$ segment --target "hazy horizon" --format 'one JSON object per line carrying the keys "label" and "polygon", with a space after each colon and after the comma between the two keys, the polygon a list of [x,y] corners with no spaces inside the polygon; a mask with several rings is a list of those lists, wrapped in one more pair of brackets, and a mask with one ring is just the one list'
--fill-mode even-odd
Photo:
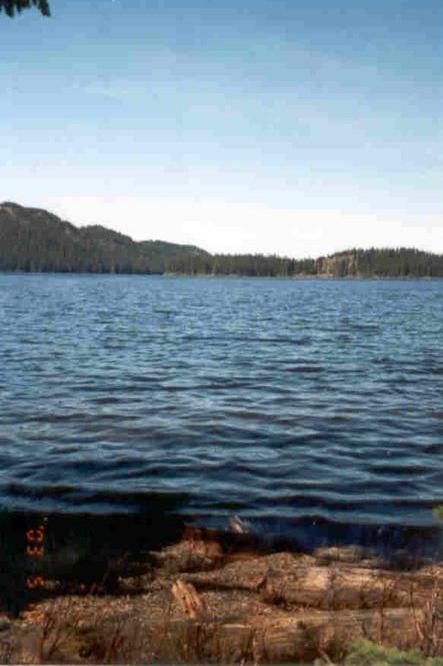
{"label": "hazy horizon", "polygon": [[0,37],[5,55],[0,66],[2,101],[0,160],[0,199],[49,210],[78,226],[101,224],[139,240],[155,239],[190,244],[215,252],[280,254],[297,258],[324,255],[352,247],[408,246],[443,254],[443,81],[441,77],[443,6],[439,0],[408,3],[360,0],[356,2],[316,0],[228,0],[218,7],[198,0],[78,0],[52,0],[50,20],[31,9],[12,20],[0,14]]}

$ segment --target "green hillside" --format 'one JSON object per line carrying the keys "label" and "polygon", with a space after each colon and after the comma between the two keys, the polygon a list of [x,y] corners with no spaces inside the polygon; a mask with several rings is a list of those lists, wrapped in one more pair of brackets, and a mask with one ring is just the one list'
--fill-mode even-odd
{"label": "green hillside", "polygon": [[46,211],[32,208],[27,208],[7,202],[0,205],[0,271],[127,273],[161,273],[166,270],[168,261],[180,257],[206,255],[204,251],[198,248],[157,241],[135,242],[129,237],[101,226],[97,225],[78,228]]}
{"label": "green hillside", "polygon": [[0,205],[0,271],[48,272],[133,273],[173,273],[178,274],[301,277],[372,278],[443,277],[443,256],[409,248],[354,249],[315,259],[294,259],[272,255],[248,254],[243,255],[217,254],[213,255],[195,246],[175,244],[157,240],[135,242],[130,237],[98,225],[88,226],[79,228],[46,211],[6,202]]}

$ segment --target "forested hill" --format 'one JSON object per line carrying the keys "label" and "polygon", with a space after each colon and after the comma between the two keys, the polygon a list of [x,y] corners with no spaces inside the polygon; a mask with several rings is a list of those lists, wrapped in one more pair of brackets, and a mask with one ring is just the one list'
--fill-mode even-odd
{"label": "forested hill", "polygon": [[301,276],[347,278],[375,278],[392,277],[396,278],[411,277],[421,278],[428,277],[443,277],[443,256],[407,248],[396,249],[354,249],[315,259],[293,259],[275,256],[253,255],[209,255],[197,257],[182,257],[169,262],[169,268],[171,272],[191,274],[270,276],[295,277]]}
{"label": "forested hill", "polygon": [[153,273],[204,274],[209,275],[347,277],[357,278],[374,277],[443,277],[443,256],[406,248],[390,249],[354,249],[320,258],[299,260],[267,255],[212,255],[197,247],[157,241],[134,242],[131,238],[101,226],[90,226],[79,228],[44,210],[23,207],[13,203],[2,203],[0,207],[0,271],[122,273]]}
{"label": "forested hill", "polygon": [[194,246],[181,245],[159,241],[135,242],[129,237],[98,225],[79,228],[44,210],[23,207],[13,203],[6,202],[0,205],[0,271],[123,273],[162,273],[167,270],[168,262],[179,257],[185,259],[200,256],[206,256],[206,252]]}

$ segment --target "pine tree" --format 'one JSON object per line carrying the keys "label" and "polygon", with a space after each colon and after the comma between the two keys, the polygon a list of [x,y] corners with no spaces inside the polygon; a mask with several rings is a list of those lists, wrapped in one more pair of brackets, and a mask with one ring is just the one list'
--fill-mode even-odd
{"label": "pine tree", "polygon": [[4,11],[10,18],[14,17],[17,13],[21,13],[23,9],[28,9],[33,6],[36,6],[43,16],[50,16],[50,8],[47,0],[0,0],[0,12]]}

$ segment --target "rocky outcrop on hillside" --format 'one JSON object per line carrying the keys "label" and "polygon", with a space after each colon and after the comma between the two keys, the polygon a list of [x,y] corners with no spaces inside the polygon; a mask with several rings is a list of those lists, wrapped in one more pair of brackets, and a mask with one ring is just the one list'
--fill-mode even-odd
{"label": "rocky outcrop on hillside", "polygon": [[324,277],[363,277],[359,269],[358,254],[356,251],[351,251],[332,255],[331,256],[319,258],[316,262],[317,274]]}

